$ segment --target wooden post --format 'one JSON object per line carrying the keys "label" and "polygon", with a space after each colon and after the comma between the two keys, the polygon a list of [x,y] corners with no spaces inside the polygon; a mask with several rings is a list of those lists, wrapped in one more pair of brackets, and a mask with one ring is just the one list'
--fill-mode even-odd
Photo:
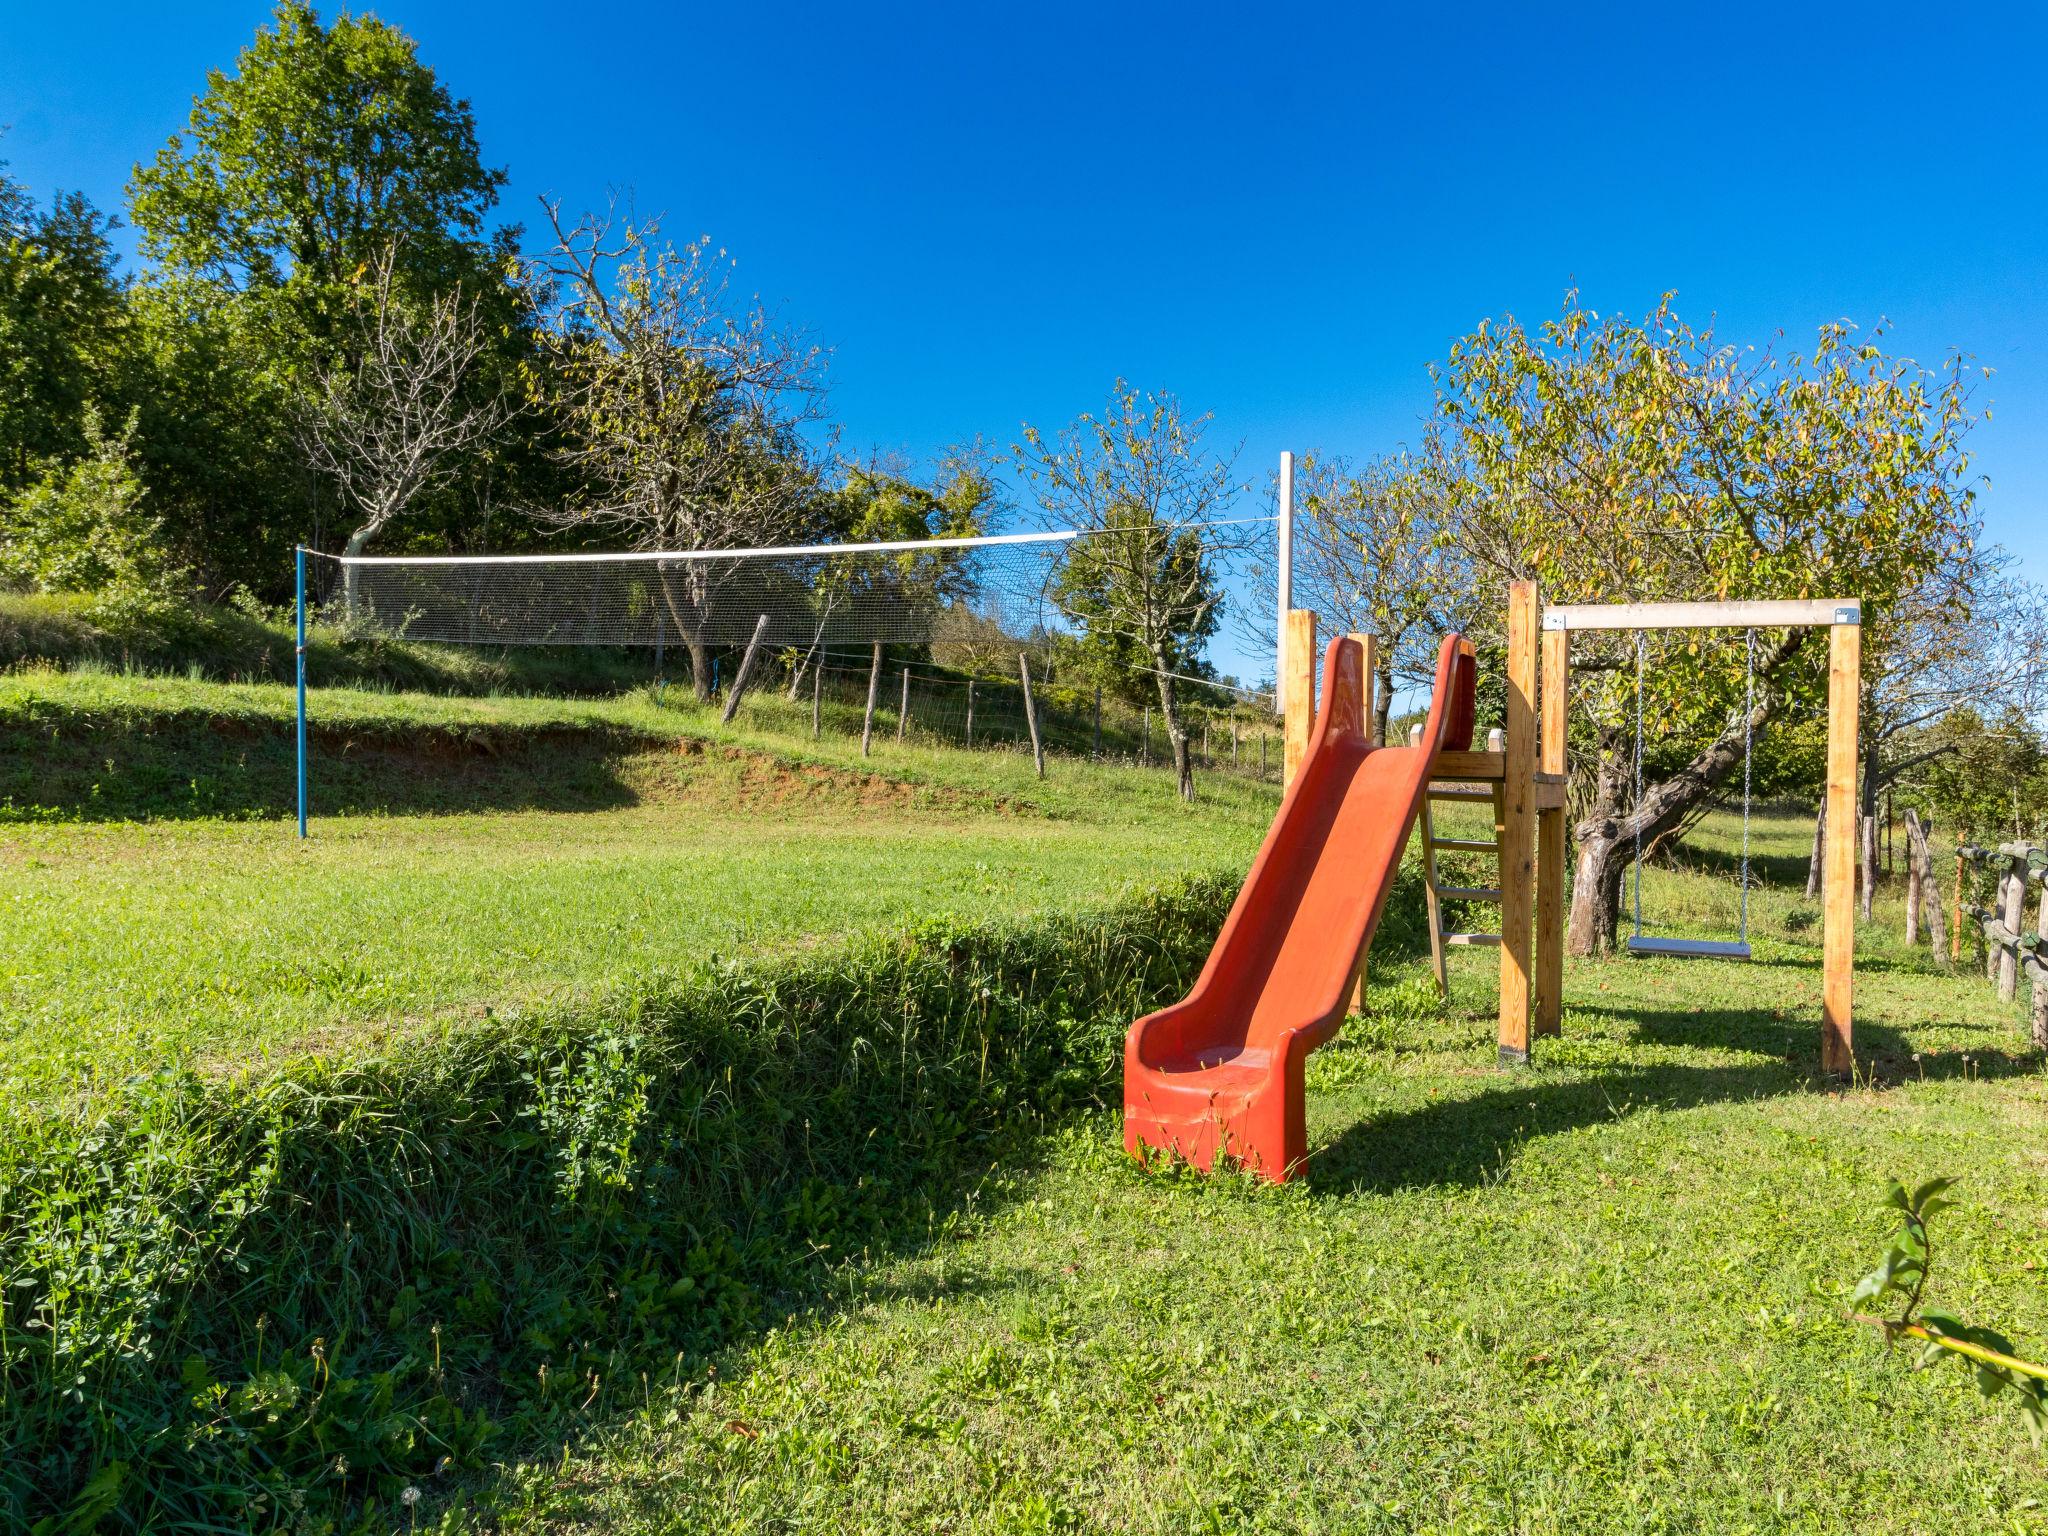
{"label": "wooden post", "polygon": [[[1557,803],[1538,811],[1537,829],[1534,1035],[1560,1036],[1565,912],[1565,872],[1568,855],[1564,805]],[[1543,631],[1541,643],[1539,771],[1562,780],[1567,771],[1566,747],[1569,674],[1569,632],[1565,630]]]}
{"label": "wooden post", "polygon": [[1499,857],[1502,925],[1498,1053],[1503,1063],[1521,1063],[1528,1059],[1533,978],[1531,961],[1534,875],[1534,793],[1537,756],[1536,717],[1538,591],[1534,581],[1510,583],[1507,627],[1508,639],[1505,719],[1506,741]]}
{"label": "wooden post", "polygon": [[1149,731],[1151,712],[1149,706],[1144,709],[1141,732],[1141,742],[1140,761],[1141,765],[1149,765]]}
{"label": "wooden post", "polygon": [[1314,697],[1317,617],[1315,611],[1296,609],[1286,613],[1286,654],[1284,658],[1284,707],[1283,788],[1292,785],[1309,742],[1315,714]]}
{"label": "wooden post", "polygon": [[967,683],[965,736],[967,748],[971,749],[973,745],[974,713],[974,701],[975,683],[971,676]]}
{"label": "wooden post", "polygon": [[1025,713],[1029,730],[1037,777],[1042,780],[1045,776],[1045,758],[1033,700],[1027,654],[1020,651],[1018,657]]}
{"label": "wooden post", "polygon": [[1091,758],[1099,760],[1101,753],[1101,710],[1102,692],[1099,685],[1094,688]]}
{"label": "wooden post", "polygon": [[1953,910],[1949,949],[1949,957],[1952,964],[1960,961],[1962,939],[1963,903],[1966,860],[1959,844],[1956,856]]}
{"label": "wooden post", "polygon": [[[1376,639],[1371,635],[1354,632],[1349,636],[1360,644],[1362,652],[1361,665],[1362,687],[1361,722],[1369,740],[1371,723],[1374,718],[1374,696],[1376,665]],[[1370,943],[1359,952],[1349,1010],[1364,1016],[1367,1001]],[[1427,827],[1426,818],[1418,817],[1418,824]]]}
{"label": "wooden post", "polygon": [[862,733],[862,756],[867,757],[870,753],[873,718],[876,706],[883,653],[882,643],[875,643],[873,647]]}
{"label": "wooden post", "polygon": [[1234,707],[1231,719],[1231,737],[1232,765],[1234,770],[1240,767],[1240,736],[1239,719]]}
{"label": "wooden post", "polygon": [[2048,1049],[2048,884],[2044,884],[2038,903],[2036,963],[2032,969],[2031,1020],[2032,1040],[2037,1049]]}
{"label": "wooden post", "polygon": [[1268,759],[1268,733],[1262,729],[1259,736],[1260,754],[1259,774],[1262,781],[1266,778],[1269,772]]}
{"label": "wooden post", "polygon": [[1922,877],[1922,856],[1925,850],[1925,837],[1915,809],[1909,807],[1905,817],[1907,842],[1905,910],[1905,942],[1909,948],[1917,946],[1921,932],[1924,895]]}
{"label": "wooden post", "polygon": [[765,631],[769,623],[769,615],[764,613],[759,616],[734,679],[722,713],[722,724],[730,724],[745,693]]}
{"label": "wooden post", "polygon": [[907,666],[902,670],[901,693],[898,726],[896,737],[897,742],[900,746],[904,742],[909,712],[910,672]]}
{"label": "wooden post", "polygon": [[2018,940],[2023,928],[2026,887],[2026,864],[2023,854],[2008,868],[2000,917],[2006,930],[2011,937],[2009,943],[1999,947],[1998,992],[2001,1001],[2013,1001],[2016,996],[2018,971]]}
{"label": "wooden post", "polygon": [[812,682],[811,719],[813,740],[819,739],[821,731],[821,683],[823,666],[821,657],[812,664]]}
{"label": "wooden post", "polygon": [[1853,1019],[1857,807],[1855,803],[1860,701],[1861,633],[1859,624],[1836,623],[1830,626],[1827,767],[1827,815],[1823,895],[1824,960],[1821,1065],[1825,1073],[1848,1073],[1854,1068]]}

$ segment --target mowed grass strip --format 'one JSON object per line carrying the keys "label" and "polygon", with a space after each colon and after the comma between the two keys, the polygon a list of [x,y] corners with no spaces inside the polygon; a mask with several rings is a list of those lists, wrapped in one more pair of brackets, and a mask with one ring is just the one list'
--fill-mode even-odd
{"label": "mowed grass strip", "polygon": [[[1900,945],[1895,894],[1862,936],[1858,1052],[1872,1069],[1846,1090],[1817,1078],[1818,931],[1798,890],[1771,889],[1753,902],[1754,963],[1617,960],[1568,968],[1566,1032],[1522,1072],[1494,1065],[1495,955],[1455,954],[1453,1006],[1439,1010],[1421,967],[1405,962],[1377,973],[1373,1013],[1310,1062],[1311,1177],[1289,1188],[1141,1173],[1122,1159],[1118,1118],[1101,1114],[1050,1139],[1044,1166],[993,1176],[974,1218],[917,1253],[847,1269],[840,1300],[687,1380],[659,1388],[565,1460],[507,1469],[485,1495],[490,1525],[610,1533],[758,1530],[1540,1532],[1922,1532],[2047,1530],[2048,1472],[2009,1403],[1981,1401],[1961,1371],[1918,1372],[1842,1311],[1891,1229],[1878,1204],[1886,1179],[1959,1174],[1962,1203],[1937,1232],[1934,1302],[2009,1330],[2036,1359],[2048,1346],[2037,1264],[2048,1227],[2048,1087],[2021,1020],[1967,965],[1953,973]],[[1653,871],[1643,897],[1665,931],[1734,930],[1733,824],[1709,826],[1687,869]],[[1780,817],[1759,828],[1756,852],[1789,861],[1811,825]]]}
{"label": "mowed grass strip", "polygon": [[[351,1049],[483,1015],[664,990],[693,969],[939,917],[1020,915],[1110,902],[1131,889],[1244,864],[1260,833],[1272,792],[1234,782],[1184,809],[1162,773],[1061,762],[1047,790],[1014,755],[887,747],[869,761],[762,730],[700,735],[708,715],[628,700],[602,704],[367,694],[320,698],[320,713],[384,744],[436,731],[445,750],[410,758],[374,750],[315,765],[315,775],[348,773],[363,798],[388,781],[391,796],[458,804],[465,794],[602,809],[318,816],[304,844],[275,807],[234,799],[252,784],[289,787],[288,690],[159,679],[44,673],[0,683],[0,715],[22,734],[94,735],[107,782],[144,775],[128,803],[179,802],[165,759],[199,760],[231,786],[222,816],[94,820],[87,794],[52,816],[0,826],[0,1087],[32,1096],[87,1091],[111,1078],[188,1062],[225,1069],[304,1049]],[[460,751],[460,732],[509,731],[479,755]]]}

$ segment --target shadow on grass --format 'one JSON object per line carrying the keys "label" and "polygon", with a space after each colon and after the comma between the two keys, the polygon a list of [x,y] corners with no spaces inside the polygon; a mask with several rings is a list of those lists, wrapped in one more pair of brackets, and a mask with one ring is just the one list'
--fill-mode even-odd
{"label": "shadow on grass", "polygon": [[[1688,843],[1673,854],[1663,867],[1679,873],[1695,873],[1732,882],[1739,881],[1742,865],[1741,851]],[[1810,854],[1769,854],[1752,851],[1749,857],[1752,886],[1794,891],[1804,891]]]}
{"label": "shadow on grass", "polygon": [[[1757,1060],[1728,1066],[1632,1065],[1560,1082],[1533,1081],[1509,1069],[1480,1093],[1451,1098],[1359,1121],[1311,1156],[1307,1182],[1320,1193],[1385,1192],[1428,1186],[1472,1187],[1500,1179],[1518,1146],[1537,1138],[1567,1132],[1636,1114],[1823,1091],[1830,1085],[1819,1073],[1814,1021],[1773,1018],[1767,1010],[1652,1010],[1593,1007],[1576,1011],[1610,1017],[1633,1028],[1636,1043],[1753,1052]],[[1913,1082],[1993,1080],[2040,1072],[2043,1060],[2039,1052],[1970,1048],[1919,1049],[1896,1029],[1864,1023],[1857,1030],[1858,1081],[1885,1088]]]}

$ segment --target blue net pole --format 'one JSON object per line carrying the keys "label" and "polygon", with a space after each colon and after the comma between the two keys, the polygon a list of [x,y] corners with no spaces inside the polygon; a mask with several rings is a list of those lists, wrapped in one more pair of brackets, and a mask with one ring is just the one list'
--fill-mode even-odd
{"label": "blue net pole", "polygon": [[306,630],[306,553],[303,547],[295,549],[296,695],[297,801],[298,836],[303,839],[307,836],[308,802],[307,723],[306,700],[307,672]]}

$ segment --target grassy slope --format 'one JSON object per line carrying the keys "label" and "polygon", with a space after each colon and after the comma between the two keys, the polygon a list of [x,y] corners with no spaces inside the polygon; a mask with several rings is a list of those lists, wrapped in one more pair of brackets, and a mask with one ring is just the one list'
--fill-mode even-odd
{"label": "grassy slope", "polygon": [[[1858,1047],[1876,1074],[1844,1094],[1814,1079],[1819,954],[1811,909],[1782,889],[1756,901],[1756,963],[1627,961],[1571,967],[1566,1032],[1526,1073],[1493,1065],[1491,954],[1458,955],[1455,1006],[1437,1014],[1412,967],[1382,976],[1377,1015],[1311,1064],[1312,1178],[1285,1190],[1139,1174],[1122,1161],[1114,1116],[1099,1116],[1051,1142],[1042,1167],[992,1175],[977,1222],[910,1255],[846,1271],[840,1302],[727,1361],[720,1373],[661,1390],[572,1460],[509,1473],[497,1491],[505,1524],[614,1532],[790,1529],[1434,1531],[1438,1532],[2043,1530],[2043,1465],[2007,1404],[1981,1403],[1958,1371],[1920,1373],[1839,1315],[1851,1283],[1875,1259],[1890,1224],[1874,1206],[1885,1178],[1961,1174],[1963,1204],[1939,1230],[1933,1300],[2047,1348],[2036,1273],[2048,1199],[2040,1141],[2048,1091],[2018,1023],[1973,974],[1947,974],[1897,945],[1895,908],[1864,938]],[[1732,929],[1731,827],[1704,869],[1646,881],[1645,912],[1687,932]],[[1773,875],[1792,873],[1806,829],[1790,820],[1768,824],[1759,850]]]}
{"label": "grassy slope", "polygon": [[588,995],[644,993],[712,960],[939,916],[1030,912],[1108,901],[1130,886],[1242,862],[1261,828],[1272,791],[1220,778],[1193,812],[1179,807],[1163,774],[1059,760],[1041,785],[1024,758],[879,745],[868,763],[845,737],[803,740],[775,700],[761,700],[730,732],[696,709],[625,700],[470,699],[322,690],[315,801],[405,811],[480,802],[507,808],[497,814],[319,816],[305,845],[281,821],[292,777],[287,689],[85,674],[30,673],[0,679],[0,739],[16,748],[4,775],[18,825],[0,830],[0,911],[27,917],[0,923],[0,1086],[9,1092],[59,1090],[180,1060],[234,1061]]}

